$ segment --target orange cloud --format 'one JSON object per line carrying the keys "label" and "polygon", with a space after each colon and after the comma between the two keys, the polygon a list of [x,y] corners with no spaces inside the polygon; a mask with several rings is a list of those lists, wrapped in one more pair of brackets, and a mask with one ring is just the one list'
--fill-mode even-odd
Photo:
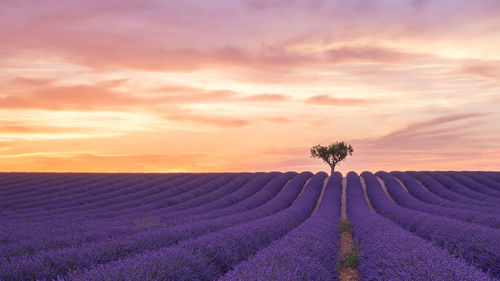
{"label": "orange cloud", "polygon": [[[0,1],[0,38],[9,38],[0,44],[0,130],[0,154],[1,169],[40,170],[152,171],[175,168],[199,171],[208,164],[207,170],[322,169],[322,163],[309,158],[309,146],[334,137],[355,144],[355,155],[340,168],[361,169],[411,167],[426,169],[443,165],[451,169],[474,165],[486,168],[494,167],[499,143],[498,121],[499,65],[499,4],[493,0],[424,1],[420,0],[394,1],[323,1],[256,0],[168,1],[133,0],[113,1]],[[195,155],[203,162],[191,164],[175,155],[178,150],[208,152]],[[268,153],[272,147],[293,148],[284,153]],[[423,122],[422,116],[441,116]],[[493,112],[484,116],[472,112]]]}
{"label": "orange cloud", "polygon": [[31,125],[27,125],[20,122],[6,121],[0,121],[0,130],[1,134],[7,134],[11,133],[16,134],[23,134],[42,133],[49,134],[60,133],[81,132],[81,129],[79,129],[72,127],[45,126],[35,125],[37,126]]}
{"label": "orange cloud", "polygon": [[[476,128],[489,115],[482,113],[459,113],[439,117],[426,121],[411,124],[404,128],[376,138],[352,140],[353,145],[356,149],[355,156],[346,164],[347,169],[354,167],[359,167],[358,169],[398,170],[415,169],[419,170],[424,169],[450,169],[449,167],[468,169],[500,168],[494,165],[494,161],[485,160],[487,151],[499,149],[498,144],[500,139],[492,140],[485,136],[481,137]],[[482,159],[486,162],[482,164],[477,159]],[[475,167],[472,165],[480,165]]]}
{"label": "orange cloud", "polygon": [[[390,151],[396,148],[403,151],[410,151],[413,153],[419,153],[430,154],[442,152],[448,153],[448,147],[452,147],[457,150],[457,146],[463,149],[459,149],[460,153],[473,153],[472,147],[476,147],[480,145],[480,140],[476,138],[469,138],[470,132],[473,128],[477,126],[476,122],[481,122],[481,118],[489,115],[484,113],[460,113],[439,117],[426,121],[414,123],[409,125],[403,129],[396,130],[388,134],[375,139],[360,140],[360,144],[369,146],[374,151]],[[469,120],[474,122],[464,123]]]}
{"label": "orange cloud", "polygon": [[257,94],[255,95],[250,95],[242,98],[240,99],[244,101],[255,102],[277,102],[286,101],[290,99],[288,96],[280,94]]}
{"label": "orange cloud", "polygon": [[0,170],[5,171],[35,171],[58,172],[62,171],[71,172],[125,172],[150,171],[162,172],[177,171],[205,171],[207,167],[197,164],[198,162],[207,161],[207,155],[195,153],[190,153],[174,155],[149,154],[139,155],[105,155],[90,153],[51,153],[47,154],[41,153],[37,155],[29,155],[6,159],[0,162]]}
{"label": "orange cloud", "polygon": [[495,79],[499,79],[500,77],[500,68],[498,65],[500,62],[496,62],[498,63],[491,63],[487,64],[485,63],[479,64],[475,64],[464,66],[461,70],[462,73],[476,75],[481,77]]}
{"label": "orange cloud", "polygon": [[[439,126],[458,121],[466,120],[485,116],[490,115],[487,113],[461,113],[457,114],[452,114],[445,116],[434,118],[430,120],[411,124],[405,128],[400,130],[397,130],[384,137],[387,138],[391,138],[404,136],[421,135],[427,133],[433,133],[432,129],[433,129]],[[462,125],[461,129],[465,129]],[[388,140],[384,139],[383,141]]]}
{"label": "orange cloud", "polygon": [[420,55],[407,53],[387,48],[377,47],[344,46],[346,47],[335,48],[325,51],[325,55],[329,63],[333,63],[338,64],[338,63],[361,62],[384,63],[395,63],[407,61],[423,57]]}
{"label": "orange cloud", "polygon": [[228,128],[235,127],[241,127],[250,125],[252,122],[248,120],[229,117],[219,116],[207,114],[199,114],[193,113],[187,110],[173,110],[175,111],[165,114],[165,119],[173,121],[188,122],[200,125],[206,125],[216,127]]}
{"label": "orange cloud", "polygon": [[5,92],[4,96],[0,96],[0,109],[38,109],[61,110],[88,110],[105,109],[118,110],[126,108],[146,106],[153,107],[172,104],[211,103],[279,102],[289,100],[288,96],[281,94],[244,94],[229,90],[207,90],[198,88],[170,85],[154,90],[155,94],[143,95],[137,95],[121,90],[114,89],[124,84],[128,79],[100,81],[90,85],[79,84],[75,85],[57,85],[55,81],[18,77],[10,81],[7,85],[10,91]]}
{"label": "orange cloud", "polygon": [[[186,48],[182,49],[156,49],[150,50],[141,46],[136,49],[131,49],[122,54],[118,53],[110,56],[107,49],[97,47],[94,51],[96,53],[90,53],[85,50],[78,51],[78,56],[74,57],[77,63],[99,68],[107,66],[133,68],[151,71],[192,71],[209,68],[234,67],[288,71],[295,68],[365,62],[374,63],[397,63],[412,60],[422,56],[380,47],[347,46],[316,52],[292,52],[278,47],[257,49],[257,51],[247,50],[235,47],[226,47],[204,50],[198,50]],[[84,58],[89,55],[95,58],[90,61]],[[117,42],[117,49],[121,44]]]}
{"label": "orange cloud", "polygon": [[274,123],[278,123],[283,124],[287,123],[291,123],[295,120],[289,119],[291,118],[281,117],[262,117],[261,119],[265,121],[271,122]]}
{"label": "orange cloud", "polygon": [[328,95],[318,95],[307,98],[305,101],[306,104],[320,105],[329,106],[361,106],[373,103],[373,101],[363,99],[351,98],[333,98]]}

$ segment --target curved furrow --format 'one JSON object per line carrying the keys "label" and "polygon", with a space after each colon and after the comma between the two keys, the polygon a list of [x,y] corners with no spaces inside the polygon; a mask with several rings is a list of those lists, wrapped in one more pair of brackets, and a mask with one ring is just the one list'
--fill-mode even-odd
{"label": "curved furrow", "polygon": [[269,184],[259,190],[257,193],[250,197],[229,207],[213,210],[198,214],[194,218],[193,216],[185,217],[178,217],[174,215],[173,219],[170,217],[164,222],[169,225],[178,225],[191,222],[216,219],[220,217],[229,216],[257,208],[276,196],[285,188],[290,184],[296,184],[291,181],[297,174],[294,172],[287,172],[289,173],[280,174],[279,178],[272,179],[279,182],[279,184]]}
{"label": "curved furrow", "polygon": [[[294,280],[336,280],[339,250],[338,227],[342,191],[340,174],[336,173],[328,179],[325,173],[274,173],[167,174],[9,174],[0,174],[0,280]],[[360,249],[351,253],[359,254],[359,272],[363,280],[495,280],[500,277],[500,237],[499,172],[377,172],[378,177],[365,171],[360,178],[355,172],[347,175],[347,212],[354,228],[353,236]],[[349,257],[341,250],[343,263]]]}
{"label": "curved furrow", "polygon": [[486,176],[487,177],[493,180],[498,183],[500,183],[500,172],[477,172],[479,173]]}
{"label": "curved furrow", "polygon": [[[125,236],[94,243],[89,243],[76,247],[44,251],[32,256],[21,256],[12,258],[0,268],[0,280],[16,280],[20,278],[28,280],[51,278],[66,274],[73,270],[86,268],[98,264],[104,263],[122,258],[127,255],[135,254],[171,245],[180,241],[197,237],[207,233],[223,229],[241,223],[271,215],[289,206],[300,192],[304,183],[311,175],[310,173],[303,173],[294,177],[284,190],[275,197],[258,207],[249,211],[217,219],[152,230],[147,230],[133,235]],[[268,184],[279,184],[284,182],[276,178]]]}
{"label": "curved furrow", "polygon": [[401,206],[410,209],[422,212],[461,220],[467,222],[475,223],[497,228],[500,228],[500,216],[496,215],[490,215],[478,212],[470,211],[466,209],[456,209],[437,206],[420,201],[407,192],[403,187],[391,174],[384,172],[377,172],[376,175],[382,179],[391,197]]}
{"label": "curved furrow", "polygon": [[433,242],[434,244],[447,250],[454,255],[464,259],[472,265],[476,266],[496,278],[500,277],[500,238],[500,230],[491,228],[485,226],[467,223],[459,220],[427,214],[401,207],[389,199],[383,190],[376,176],[368,172],[361,173],[367,185],[367,193],[373,206],[377,212],[400,225],[407,230],[425,239]]}
{"label": "curved furrow", "polygon": [[52,178],[43,178],[39,180],[35,180],[32,182],[21,183],[19,187],[12,187],[2,193],[1,200],[2,198],[2,206],[10,201],[29,197],[29,196],[33,197],[41,195],[47,192],[58,191],[58,187],[76,180],[69,174],[61,174]]}
{"label": "curved furrow", "polygon": [[425,188],[422,183],[408,174],[407,173],[394,171],[389,173],[394,176],[403,182],[409,193],[410,193],[416,198],[423,202],[443,207],[472,211],[484,214],[492,214],[498,217],[497,210],[493,208],[489,208],[477,205],[473,205],[449,200],[434,193],[430,191],[426,188],[433,189],[435,185],[441,185],[431,178],[427,183]]}
{"label": "curved furrow", "polygon": [[[180,211],[190,210],[192,208],[199,207],[211,202],[219,198],[233,193],[241,186],[255,176],[262,175],[264,174],[260,174],[241,173],[241,174],[232,175],[229,181],[225,182],[218,187],[214,188],[205,184],[205,188],[200,188],[194,189],[185,194],[163,201],[161,208],[152,210],[151,214],[157,215],[173,213]],[[108,211],[110,216],[120,215],[123,213],[118,209],[109,209]],[[263,176],[275,177],[278,174],[267,174]],[[127,214],[132,208],[127,208],[126,210]],[[235,184],[226,184],[233,182]]]}
{"label": "curved furrow", "polygon": [[[125,188],[118,189],[101,196],[91,196],[78,201],[77,205],[69,203],[63,208],[45,211],[34,214],[30,214],[30,217],[34,217],[42,219],[53,219],[58,217],[62,217],[65,219],[69,217],[77,218],[79,216],[83,216],[87,217],[92,214],[96,214],[101,212],[113,204],[120,204],[124,200],[133,196],[134,193],[140,192],[150,186],[150,181],[145,181],[141,182],[133,181],[133,183],[124,183],[120,184]],[[189,183],[193,182],[196,186],[200,186],[200,182],[214,182],[216,186],[222,181],[225,182],[229,180],[236,175],[226,174],[217,175],[215,174],[207,174],[206,176],[196,177],[187,182]],[[182,197],[184,193],[189,192],[188,190],[178,188],[182,185],[177,186],[175,189],[171,189],[169,185],[163,190],[170,195],[169,200],[177,196]]]}
{"label": "curved furrow", "polygon": [[88,204],[97,203],[98,201],[116,197],[117,196],[125,194],[129,191],[133,189],[135,185],[144,185],[153,179],[147,179],[147,175],[141,175],[136,177],[131,176],[126,180],[120,181],[112,185],[106,186],[104,190],[100,189],[91,191],[84,194],[79,195],[76,200],[72,200],[71,202],[63,202],[57,209],[51,209],[47,210],[41,209],[37,209],[33,214],[29,214],[30,217],[34,217],[38,215],[49,215],[52,213],[56,213],[60,214],[67,211],[75,208],[80,209],[85,209]]}
{"label": "curved furrow", "polygon": [[[294,204],[272,215],[237,225],[193,239],[182,242],[175,246],[167,247],[96,267],[88,271],[67,276],[66,280],[110,280],[108,279],[121,280],[213,280],[221,276],[231,269],[234,265],[246,259],[274,241],[280,238],[303,222],[311,213],[321,191],[326,173],[319,173],[305,186],[305,190]],[[170,259],[173,255],[176,259]],[[305,180],[300,183],[304,185]]]}
{"label": "curved furrow", "polygon": [[128,217],[129,213],[137,213],[138,209],[145,209],[150,205],[160,205],[165,208],[171,207],[195,199],[200,196],[213,192],[227,183],[243,175],[247,178],[251,175],[245,172],[240,174],[223,174],[223,176],[206,178],[202,179],[196,178],[192,181],[188,181],[190,188],[183,187],[181,191],[178,187],[185,185],[183,184],[177,185],[174,190],[167,183],[160,187],[161,191],[171,191],[170,195],[174,194],[176,195],[167,197],[155,202],[146,204],[132,204],[135,206],[129,206],[131,201],[138,201],[153,194],[159,200],[158,193],[154,193],[155,187],[146,185],[135,186],[133,191],[115,198],[109,198],[95,203],[89,211],[88,206],[82,210],[77,210],[73,212],[65,212],[64,219],[71,218],[85,217],[87,219],[104,219],[115,220],[120,216]]}
{"label": "curved furrow", "polygon": [[461,173],[478,182],[489,187],[493,190],[500,192],[500,183],[493,180],[489,178],[488,177],[476,172],[461,172]]}
{"label": "curved furrow", "polygon": [[[76,194],[72,196],[55,198],[54,200],[43,202],[45,204],[41,204],[36,208],[31,208],[32,211],[42,210],[43,211],[60,209],[66,207],[71,204],[72,200],[84,197],[85,192],[90,192],[94,193],[97,190],[105,187],[108,183],[104,183],[104,184],[85,186],[87,190],[84,192]],[[159,193],[163,192],[169,189],[193,180],[197,179],[197,175],[190,175],[188,176],[181,176],[173,177],[167,180],[162,180],[157,183],[150,182],[151,187],[146,187],[136,195],[147,193],[151,193],[151,195],[155,195]]]}
{"label": "curved furrow", "polygon": [[474,191],[478,192],[496,199],[500,199],[500,191],[493,189],[490,187],[486,185],[480,183],[458,172],[444,172],[442,173],[451,178],[464,186],[469,188]]}
{"label": "curved furrow", "polygon": [[221,281],[252,280],[287,280],[291,281],[296,280],[337,280],[337,271],[336,266],[338,247],[340,237],[337,227],[340,218],[342,183],[342,177],[340,173],[335,173],[328,180],[324,188],[323,196],[316,211],[303,223],[280,239],[255,254],[252,258],[239,264],[235,268],[219,279]]}
{"label": "curved furrow", "polygon": [[9,200],[10,207],[14,209],[19,210],[26,208],[36,207],[36,205],[41,203],[46,204],[45,202],[58,198],[60,196],[70,195],[74,195],[87,191],[86,187],[103,185],[121,181],[122,179],[117,177],[101,178],[94,177],[96,178],[87,178],[76,180],[70,182],[57,185],[58,190],[55,190],[38,195],[34,197],[25,197],[19,198],[15,200]]}
{"label": "curved furrow", "polygon": [[[353,226],[353,236],[359,247],[359,264],[357,268],[362,280],[433,280],[437,281],[460,280],[492,280],[492,278],[478,269],[453,256],[446,251],[419,237],[403,229],[398,225],[382,216],[373,212],[365,198],[359,175],[351,171],[347,176],[347,210],[348,216]],[[367,185],[372,185],[370,180]],[[378,205],[373,202],[372,205]]]}
{"label": "curved furrow", "polygon": [[500,207],[493,203],[489,204],[491,202],[485,202],[467,197],[460,194],[452,191],[447,188],[438,181],[432,177],[428,175],[418,172],[413,172],[409,171],[411,172],[406,172],[410,175],[421,182],[428,190],[441,197],[448,200],[465,204],[472,206],[480,206],[496,213],[500,213]]}
{"label": "curved furrow", "polygon": [[[108,177],[110,178],[91,181],[82,183],[83,182],[74,182],[67,184],[65,189],[59,192],[49,193],[44,196],[40,196],[36,201],[30,201],[23,204],[19,204],[15,207],[20,211],[26,211],[21,209],[27,209],[32,212],[38,208],[44,209],[51,208],[55,208],[57,203],[67,203],[72,201],[76,197],[84,196],[88,192],[114,184],[120,181],[120,179],[116,177]],[[183,178],[183,175],[168,174],[163,176],[157,176],[155,179],[155,184],[171,181],[178,178]],[[68,187],[72,185],[72,189]]]}
{"label": "curved furrow", "polygon": [[[155,214],[158,214],[163,222],[170,225],[175,225],[175,221],[181,218],[185,220],[192,221],[192,217],[203,213],[204,216],[211,212],[230,207],[245,200],[258,192],[261,186],[270,181],[274,178],[281,174],[289,179],[297,173],[282,173],[274,172],[272,173],[264,173],[254,176],[254,180],[245,185],[233,192],[230,190],[219,190],[208,196],[201,196],[189,203],[190,204],[180,205],[174,210],[161,209],[155,210]],[[257,186],[254,181],[259,182]]]}
{"label": "curved furrow", "polygon": [[0,192],[1,192],[6,189],[8,189],[12,186],[19,183],[28,182],[31,178],[32,180],[32,173],[17,173],[11,172],[13,173],[5,172],[0,172]]}
{"label": "curved furrow", "polygon": [[[58,234],[64,233],[64,229],[68,227],[68,222],[76,223],[76,225],[70,224],[69,229],[70,233],[75,233],[75,225],[78,233],[82,232],[84,233],[90,230],[90,234],[95,229],[99,229],[102,224],[111,222],[114,224],[121,223],[120,227],[116,231],[120,232],[122,228],[128,229],[130,224],[130,215],[124,215],[120,218],[116,217],[104,220],[89,220],[88,218],[84,220],[73,220],[73,218],[64,217],[57,222],[62,226],[60,227],[53,221],[51,221],[50,227],[42,224],[40,228],[34,229],[32,224],[23,224],[24,227],[36,232],[32,232],[35,237],[42,233],[40,230],[48,229],[51,233]],[[223,182],[217,180],[217,178],[206,183],[197,181],[190,181],[183,185],[179,186],[179,189],[175,193],[177,196],[185,194],[190,194],[190,196],[184,196],[183,198],[190,197],[194,198],[198,194],[202,193],[208,189],[218,188]],[[133,209],[129,209],[130,214],[134,214],[133,219],[143,221],[144,215],[155,218],[148,213],[138,213]],[[25,229],[18,229],[12,233],[9,233],[9,237],[15,237],[19,232],[24,233],[20,236],[24,236]],[[11,226],[16,228],[16,223]],[[170,198],[176,198],[175,196]]]}
{"label": "curved furrow", "polygon": [[500,198],[495,198],[481,193],[473,190],[458,182],[447,175],[443,173],[437,172],[423,172],[432,177],[438,181],[450,190],[457,193],[472,199],[480,201],[484,204],[491,205],[500,206]]}
{"label": "curved furrow", "polygon": [[[61,186],[62,191],[47,193],[43,199],[41,195],[38,200],[32,200],[28,198],[22,202],[15,202],[16,206],[11,208],[15,209],[18,214],[27,213],[33,213],[40,211],[52,210],[56,209],[61,205],[68,205],[73,204],[73,200],[79,198],[85,198],[91,192],[96,192],[110,186],[116,186],[116,188],[120,188],[119,184],[121,181],[115,178],[109,180],[97,182],[92,181],[90,182],[84,182],[80,181],[68,183]],[[147,182],[151,184],[156,184],[164,181],[164,178],[156,177]]]}
{"label": "curved furrow", "polygon": [[[153,217],[153,219],[145,219],[131,224],[131,218],[112,224],[100,221],[82,222],[82,231],[75,235],[74,231],[67,232],[63,229],[56,229],[53,233],[56,237],[47,234],[35,236],[28,240],[18,241],[14,244],[0,245],[0,256],[9,257],[29,252],[31,254],[42,250],[66,247],[75,246],[88,242],[94,242],[111,238],[121,235],[130,235],[142,231],[146,229],[151,230],[155,228],[165,227],[164,218],[159,218]],[[256,192],[263,186],[273,178],[277,176],[277,173],[264,173],[266,174],[242,175],[224,186],[227,187],[239,188],[237,192],[226,194],[213,194],[214,198],[219,197],[217,201],[229,201],[235,203],[242,200],[242,198]],[[195,221],[197,212],[184,213],[184,218],[188,221]],[[212,204],[206,204],[201,206],[210,205],[205,209],[207,212],[214,211],[218,208]],[[285,175],[291,177],[290,173]],[[171,222],[167,225],[173,225]]]}
{"label": "curved furrow", "polygon": [[[98,233],[100,226],[106,223],[106,220],[92,220],[87,218],[77,219],[59,218],[57,219],[44,217],[43,219],[35,220],[32,222],[18,222],[15,220],[8,224],[4,224],[4,231],[0,233],[0,241],[4,240],[23,239],[29,239],[43,235],[49,235],[53,232],[53,235],[63,234],[66,232],[81,234],[80,233],[90,232],[90,240],[94,236],[91,234],[97,230]],[[175,191],[171,190],[166,190],[176,194],[186,192],[200,185],[200,181],[193,180],[180,186]],[[133,220],[142,220],[144,213],[136,213],[132,216],[124,217]],[[108,223],[115,224],[120,220],[110,219]],[[117,230],[119,234],[123,227],[122,227]],[[93,223],[96,223],[96,227],[92,227]],[[51,222],[48,225],[46,221]]]}
{"label": "curved furrow", "polygon": [[[31,192],[43,190],[43,186],[40,186],[40,183],[44,183],[44,184],[47,189],[52,187],[42,174],[28,173],[24,175],[24,180],[18,182],[14,185],[0,185],[0,194],[5,197],[10,193],[13,193],[9,196],[15,196],[20,197],[20,194],[24,196],[20,198],[26,198]],[[86,175],[88,176],[80,175],[71,175],[71,183],[81,181],[98,181],[103,178],[110,177],[110,175],[100,174],[93,175]],[[38,199],[41,197],[45,196],[45,194],[41,194],[40,196],[33,197],[33,199]],[[58,175],[59,181],[65,178],[61,175]],[[57,184],[55,176],[52,183]]]}
{"label": "curved furrow", "polygon": [[[22,193],[31,192],[38,189],[36,185],[48,183],[51,181],[57,181],[66,178],[70,175],[62,173],[60,175],[59,173],[53,174],[47,173],[49,174],[41,173],[23,173],[18,175],[20,175],[22,179],[21,181],[2,186],[1,192],[2,192],[4,196],[19,195]],[[71,178],[74,180],[74,177]]]}

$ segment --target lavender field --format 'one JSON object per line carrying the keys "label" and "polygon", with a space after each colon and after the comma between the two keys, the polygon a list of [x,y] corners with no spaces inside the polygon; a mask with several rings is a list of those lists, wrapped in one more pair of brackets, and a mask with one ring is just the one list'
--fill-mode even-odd
{"label": "lavender field", "polygon": [[364,172],[359,175],[351,171],[348,175],[302,172],[174,174],[4,173],[0,175],[0,280],[241,280],[338,280],[343,259],[340,255],[340,214],[345,213],[352,226],[352,237],[357,251],[356,268],[361,280],[500,280],[500,172],[382,172]]}

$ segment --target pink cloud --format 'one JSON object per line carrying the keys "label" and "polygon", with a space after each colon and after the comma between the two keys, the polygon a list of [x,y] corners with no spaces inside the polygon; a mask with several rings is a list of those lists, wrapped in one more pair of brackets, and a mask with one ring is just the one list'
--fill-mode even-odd
{"label": "pink cloud", "polygon": [[[323,51],[309,52],[292,52],[277,42],[250,48],[245,43],[230,41],[214,43],[210,36],[220,37],[215,27],[207,34],[202,33],[196,23],[183,23],[182,15],[189,17],[192,11],[174,12],[177,4],[181,8],[186,8],[184,4],[176,3],[166,7],[162,5],[155,7],[153,3],[145,4],[138,2],[123,1],[122,5],[110,5],[95,2],[85,5],[70,1],[65,4],[55,5],[54,11],[37,6],[26,11],[19,7],[16,11],[24,21],[17,18],[6,18],[8,29],[3,30],[4,35],[12,39],[0,46],[0,60],[3,53],[10,57],[16,54],[27,57],[34,56],[49,57],[99,69],[121,67],[139,69],[149,71],[163,71],[186,72],[208,68],[233,67],[279,69],[283,70],[294,67],[336,64],[354,62],[368,62],[391,63],[414,59],[415,55],[387,48],[360,46],[342,46]],[[183,26],[190,36],[181,36],[175,27],[180,24],[188,24]],[[131,24],[125,24],[121,18],[130,13]],[[147,30],[152,29],[159,34],[144,33],[137,25]],[[154,24],[164,26],[163,30],[150,25],[152,20],[158,20]],[[154,10],[159,10],[173,17],[167,17]],[[141,11],[147,16],[139,17]],[[238,30],[228,29],[232,34]],[[200,39],[203,43],[198,42],[192,38]],[[206,13],[214,13],[209,9]],[[138,11],[133,10],[137,5]]]}
{"label": "pink cloud", "polygon": [[412,60],[417,58],[422,57],[422,55],[412,54],[403,52],[396,50],[392,50],[388,48],[375,47],[345,46],[346,47],[334,48],[326,51],[325,54],[327,61],[332,63],[363,62],[386,63],[394,63]]}
{"label": "pink cloud", "polygon": [[500,62],[496,62],[498,63],[489,63],[473,64],[464,66],[460,71],[461,73],[470,74],[486,78],[495,79],[499,79],[500,77],[500,68],[499,66]]}
{"label": "pink cloud", "polygon": [[61,110],[66,109],[89,110],[104,109],[121,110],[133,107],[155,107],[164,105],[202,103],[257,103],[282,102],[290,100],[288,96],[281,94],[244,94],[229,90],[208,90],[199,88],[174,85],[169,85],[153,90],[156,95],[138,95],[128,92],[115,89],[127,83],[128,79],[98,81],[92,84],[58,85],[56,80],[35,79],[18,77],[3,84],[8,90],[4,91],[4,96],[0,96],[0,108],[7,109],[40,109]]}
{"label": "pink cloud", "polygon": [[206,154],[198,153],[160,154],[111,155],[104,155],[93,153],[73,153],[69,154],[61,153],[60,155],[52,154],[24,157],[11,158],[0,163],[0,169],[3,171],[21,171],[25,172],[32,171],[36,172],[40,171],[55,172],[98,172],[102,171],[113,172],[163,171],[177,171],[181,170],[205,172],[207,168],[196,163],[203,161],[209,161],[210,157]]}
{"label": "pink cloud", "polygon": [[355,151],[354,156],[346,168],[356,167],[366,169],[387,169],[391,170],[398,169],[424,169],[446,169],[450,170],[459,167],[466,167],[466,163],[479,165],[476,167],[469,167],[469,169],[481,169],[487,167],[481,164],[475,159],[487,157],[485,152],[492,149],[499,149],[491,143],[498,143],[499,140],[493,141],[484,135],[478,134],[476,127],[490,114],[478,113],[461,113],[443,116],[424,121],[411,124],[406,127],[376,138],[352,140]]}
{"label": "pink cloud", "polygon": [[328,106],[361,106],[373,103],[373,101],[363,99],[351,98],[335,98],[331,97],[328,95],[317,95],[307,98],[305,101],[306,104],[310,104]]}
{"label": "pink cloud", "polygon": [[257,94],[253,95],[250,95],[240,99],[244,101],[255,102],[279,102],[286,101],[290,99],[288,96],[281,94]]}
{"label": "pink cloud", "polygon": [[41,86],[28,89],[24,89],[20,92],[14,93],[0,98],[0,108],[9,109],[40,109],[63,110],[71,109],[90,110],[98,108],[117,108],[129,105],[149,103],[153,104],[154,100],[148,100],[148,99],[125,94],[114,90],[108,86],[104,85],[85,85],[63,86],[50,86]]}
{"label": "pink cloud", "polygon": [[[124,0],[120,1],[78,0],[56,1],[5,0],[0,2],[0,53],[0,72],[5,78],[0,79],[0,108],[3,116],[16,117],[19,109],[108,111],[136,111],[189,128],[217,128],[216,133],[259,131],[247,139],[254,144],[264,139],[270,147],[276,132],[265,131],[279,127],[290,134],[289,141],[298,146],[324,133],[325,126],[338,135],[357,135],[355,156],[344,167],[422,167],[480,165],[479,157],[490,167],[495,163],[487,154],[497,155],[498,133],[484,128],[495,125],[497,114],[483,115],[469,112],[495,112],[500,74],[497,60],[500,3],[496,0],[396,1],[370,0],[338,1],[239,0],[185,1]],[[90,169],[93,161],[101,171],[116,164],[120,171],[127,168],[120,161],[138,161],[134,171],[152,169],[163,161],[171,161],[184,168],[199,169],[167,156],[153,156],[157,146],[147,153],[121,158],[96,154],[68,156],[64,161],[50,158],[23,158],[26,164],[9,162],[20,169],[31,166],[36,168],[74,166],[83,161],[82,169]],[[299,168],[320,167],[307,158],[308,147],[263,159],[256,151],[249,151],[253,156],[237,164],[248,169],[291,167]],[[368,138],[357,125],[374,126],[370,133],[391,128],[393,121],[414,120],[416,114],[444,114],[451,111],[457,113],[410,124],[379,137]],[[14,134],[58,133],[61,127],[35,126],[28,123],[0,123],[2,132]],[[30,140],[28,144],[13,141],[9,146],[23,145],[19,153],[37,152],[46,146],[59,152],[59,143],[72,152],[72,141],[64,140],[42,142]],[[91,143],[83,145],[90,150],[129,152],[113,144],[101,146]],[[155,88],[164,76],[167,80],[204,86],[172,85]],[[368,95],[371,91],[394,98],[394,106],[386,100],[373,100]],[[118,143],[132,141],[128,133],[112,139]],[[327,89],[344,87],[350,91],[338,96]],[[210,110],[224,105],[232,108],[227,113]],[[382,114],[388,117],[377,124],[373,121]],[[369,105],[381,102],[380,113]],[[222,156],[216,155],[203,158],[208,162]],[[182,135],[177,132],[168,137],[182,139]],[[108,80],[108,77],[127,77],[131,79]],[[306,93],[313,95],[305,99],[297,92]],[[310,105],[326,106],[312,111]],[[361,111],[364,115],[346,119]],[[196,145],[203,145],[207,140],[201,139]],[[221,164],[220,170],[232,168]],[[238,89],[250,89],[248,94]],[[300,111],[310,114],[304,118]]]}
{"label": "pink cloud", "polygon": [[[426,121],[419,122],[408,125],[407,127],[403,129],[397,130],[385,136],[386,139],[399,137],[410,136],[417,134],[419,135],[426,134],[432,134],[437,127],[450,123],[458,121],[471,119],[480,117],[488,115],[487,113],[461,113],[457,114],[452,114],[436,118]],[[461,129],[465,129],[462,126]]]}
{"label": "pink cloud", "polygon": [[18,134],[41,133],[48,134],[61,133],[82,132],[82,129],[71,127],[50,126],[44,125],[37,125],[25,124],[21,122],[15,121],[0,121],[0,132],[6,134],[11,133]]}
{"label": "pink cloud", "polygon": [[253,123],[249,120],[239,118],[223,116],[219,116],[211,114],[207,114],[193,113],[192,111],[184,109],[170,109],[169,112],[164,115],[167,120],[183,122],[193,123],[197,125],[205,126],[209,126],[223,128],[234,128],[247,126]]}

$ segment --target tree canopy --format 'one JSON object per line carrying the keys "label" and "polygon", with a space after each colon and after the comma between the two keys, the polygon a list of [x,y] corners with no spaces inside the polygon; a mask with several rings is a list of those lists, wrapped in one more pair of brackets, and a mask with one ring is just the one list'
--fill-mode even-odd
{"label": "tree canopy", "polygon": [[351,145],[347,145],[342,141],[340,142],[336,142],[331,144],[327,146],[316,145],[311,148],[311,158],[319,158],[323,159],[327,163],[328,163],[331,168],[331,173],[333,174],[336,164],[344,160],[348,155],[352,155],[353,149]]}

